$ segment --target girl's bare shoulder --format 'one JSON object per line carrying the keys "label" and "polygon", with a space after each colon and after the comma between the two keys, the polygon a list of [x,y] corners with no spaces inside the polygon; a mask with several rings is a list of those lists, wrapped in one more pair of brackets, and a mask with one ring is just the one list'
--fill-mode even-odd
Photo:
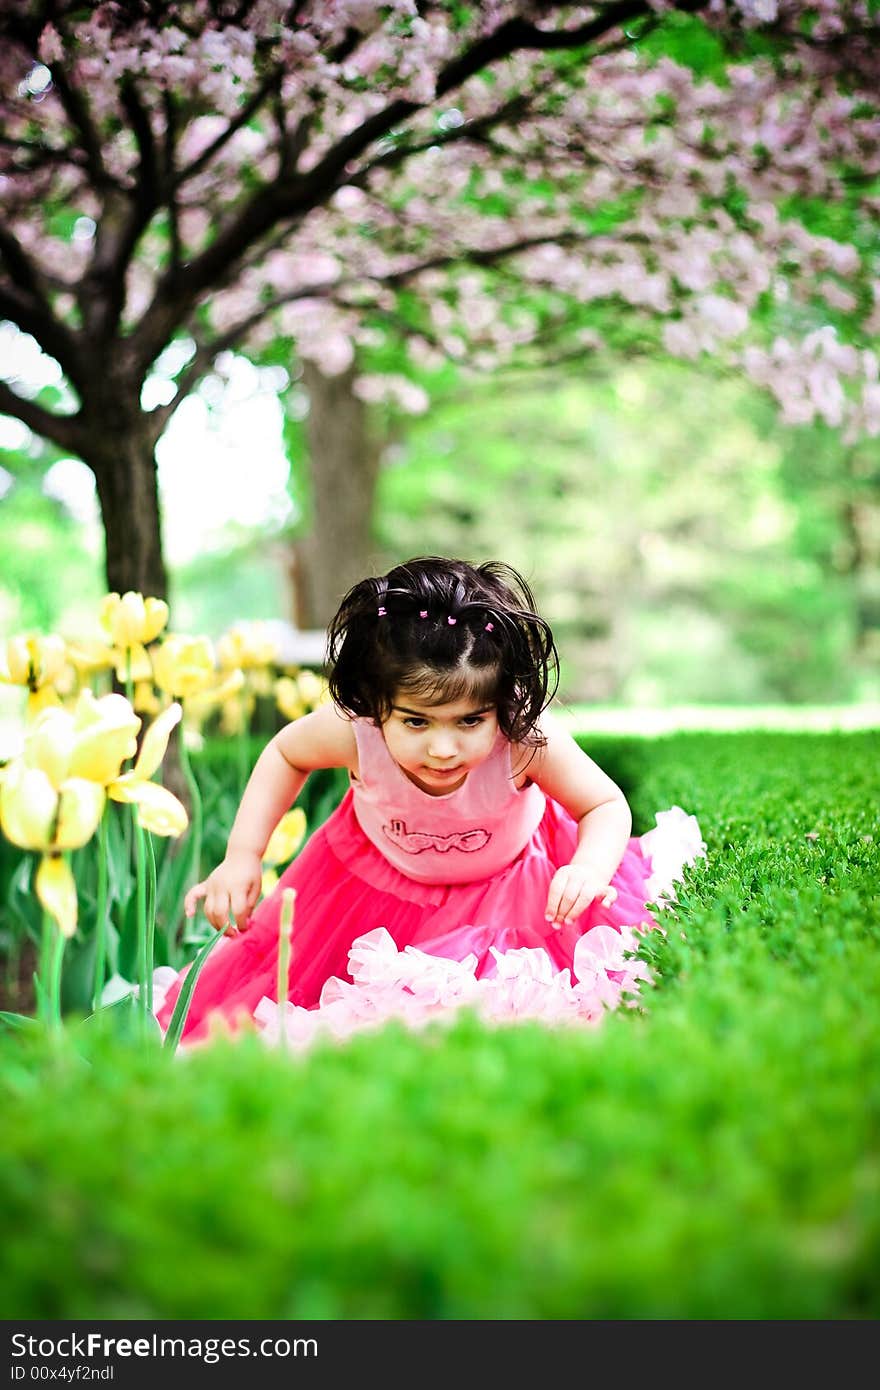
{"label": "girl's bare shoulder", "polygon": [[327,767],[345,767],[357,771],[357,747],[351,718],[335,705],[328,702],[286,725],[276,737],[279,748],[288,762],[304,771],[313,771]]}
{"label": "girl's bare shoulder", "polygon": [[[515,742],[511,744],[511,768],[516,786],[520,789],[532,782],[540,782],[539,770],[542,765],[547,743],[539,744]],[[554,721],[546,711],[542,714],[538,731],[546,741],[549,735],[548,731],[554,729]]]}
{"label": "girl's bare shoulder", "polygon": [[583,755],[561,721],[550,710],[545,710],[541,716],[537,731],[544,741],[539,744],[516,743],[511,745],[511,764],[516,786],[520,788],[530,782],[536,782],[540,785],[544,776],[560,759],[580,759]]}

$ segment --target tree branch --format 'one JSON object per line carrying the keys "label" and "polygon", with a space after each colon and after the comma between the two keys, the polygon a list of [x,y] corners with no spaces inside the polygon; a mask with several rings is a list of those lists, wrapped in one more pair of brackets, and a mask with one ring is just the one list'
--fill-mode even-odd
{"label": "tree branch", "polygon": [[69,81],[62,63],[55,63],[50,66],[53,84],[74,129],[80,136],[88,170],[94,185],[98,188],[111,181],[105,165],[99,137],[91,118],[87,103],[83,97]]}
{"label": "tree branch", "polygon": [[25,399],[12,390],[6,382],[0,380],[0,412],[18,419],[39,436],[50,440],[63,449],[82,457],[83,434],[78,416],[65,416],[55,415],[33,401]]}
{"label": "tree branch", "polygon": [[45,301],[35,300],[16,287],[8,284],[0,286],[0,316],[8,319],[22,331],[34,337],[44,351],[57,360],[63,371],[82,394],[82,350],[75,334],[56,318]]}
{"label": "tree branch", "polygon": [[271,70],[249,100],[244,104],[235,117],[217,137],[189,165],[177,172],[172,181],[172,186],[175,190],[202,171],[239,130],[243,128],[273,91],[279,89],[283,73],[280,66]]}
{"label": "tree branch", "polygon": [[129,76],[120,85],[120,102],[127,115],[137,144],[140,158],[139,162],[137,192],[139,201],[153,209],[156,205],[159,191],[159,175],[155,140],[148,113],[142,103],[134,80]]}
{"label": "tree branch", "polygon": [[[185,280],[172,270],[163,277],[131,340],[139,363],[145,370],[205,291],[222,280],[253,244],[261,239],[280,219],[302,216],[326,200],[352,160],[417,109],[419,104],[399,97],[340,140],[309,173],[265,183],[240,207],[235,218],[220,230],[215,240],[187,265]],[[492,34],[475,42],[467,52],[446,66],[438,79],[437,91],[440,96],[479,70],[521,48],[570,49],[583,46],[625,22],[652,13],[647,0],[619,0],[589,22],[572,30],[541,30],[520,20],[507,21]],[[194,169],[203,165],[241,123],[247,109],[265,98],[273,72],[231,125],[180,177],[190,177]],[[684,0],[677,8],[692,11],[704,7],[707,0]]]}
{"label": "tree branch", "polygon": [[163,158],[164,179],[168,191],[169,239],[170,265],[177,271],[182,263],[182,249],[180,235],[178,207],[173,180],[175,165],[175,150],[177,130],[177,111],[170,92],[163,92],[163,106],[165,117],[165,128]]}

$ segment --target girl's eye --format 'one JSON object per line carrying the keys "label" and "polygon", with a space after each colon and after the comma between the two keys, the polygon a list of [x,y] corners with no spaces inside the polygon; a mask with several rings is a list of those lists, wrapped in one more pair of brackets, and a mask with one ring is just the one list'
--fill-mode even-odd
{"label": "girl's eye", "polygon": [[420,729],[424,727],[427,721],[422,718],[409,716],[405,718],[403,722],[407,728]]}
{"label": "girl's eye", "polygon": [[483,721],[483,717],[478,715],[473,716],[467,716],[460,722],[467,728],[473,728],[479,726]]}

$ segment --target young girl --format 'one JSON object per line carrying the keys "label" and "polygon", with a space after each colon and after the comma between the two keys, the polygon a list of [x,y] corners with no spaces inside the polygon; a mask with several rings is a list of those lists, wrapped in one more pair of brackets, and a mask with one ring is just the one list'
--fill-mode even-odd
{"label": "young girl", "polygon": [[[277,998],[279,922],[284,888],[296,888],[288,998],[296,1007],[316,1009],[348,978],[348,966],[380,927],[395,952],[417,947],[414,959],[475,960],[474,978],[493,975],[511,951],[529,950],[557,971],[572,969],[578,944],[597,925],[622,929],[655,925],[647,907],[697,851],[694,820],[679,812],[691,834],[682,844],[630,837],[631,813],[622,792],[547,710],[559,667],[554,640],[523,578],[506,565],[429,557],[413,559],[351,588],[328,628],[330,702],[287,725],[269,742],[253,769],[231,831],[224,861],[186,895],[185,912],[192,917],[200,901],[212,926],[229,937],[209,957],[194,989],[183,1037],[191,1042],[207,1035],[212,1015],[221,1015],[232,1028]],[[275,826],[315,769],[347,768],[351,787],[259,907],[263,851]],[[185,970],[167,994],[157,1018],[167,1028]],[[667,863],[662,885],[651,872],[659,849]]]}

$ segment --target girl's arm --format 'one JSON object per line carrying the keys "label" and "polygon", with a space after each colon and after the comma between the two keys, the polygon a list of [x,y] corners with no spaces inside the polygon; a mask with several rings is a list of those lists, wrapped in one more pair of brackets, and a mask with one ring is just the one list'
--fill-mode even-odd
{"label": "girl's arm", "polygon": [[632,821],[630,809],[621,790],[579,746],[571,735],[552,717],[545,713],[540,724],[547,741],[526,767],[527,776],[564,807],[578,823],[578,845],[570,863],[559,868],[551,881],[546,908],[546,918],[557,928],[576,920],[597,896],[611,902],[616,894],[609,884],[621,861],[631,833]]}
{"label": "girl's arm", "polygon": [[356,758],[356,745],[350,721],[329,703],[287,725],[265,746],[249,778],[228,839],[225,859],[206,879],[189,890],[184,903],[186,916],[193,916],[199,901],[203,898],[205,915],[214,928],[232,936],[230,919],[234,919],[237,930],[243,930],[259,896],[262,877],[262,857],[274,828],[300,792],[310,772],[321,768],[353,766]]}

